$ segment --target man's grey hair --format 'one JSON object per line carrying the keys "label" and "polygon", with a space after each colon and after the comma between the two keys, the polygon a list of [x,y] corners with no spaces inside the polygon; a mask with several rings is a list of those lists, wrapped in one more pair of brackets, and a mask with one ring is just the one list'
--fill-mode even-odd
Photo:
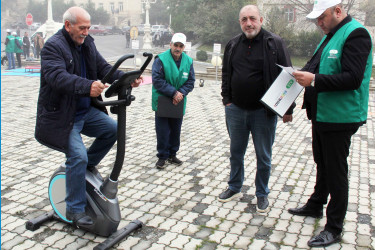
{"label": "man's grey hair", "polygon": [[63,22],[64,24],[67,20],[68,21],[72,24],[76,24],[77,20],[77,16],[80,15],[84,15],[85,19],[91,20],[91,16],[90,15],[87,11],[80,7],[75,6],[77,7],[72,7],[67,10],[63,15]]}
{"label": "man's grey hair", "polygon": [[262,15],[258,7],[259,6],[253,5],[245,5],[247,6],[243,6],[240,11],[239,14],[239,19],[240,17],[240,16],[243,10],[248,9],[255,9],[258,13],[261,18],[262,16]]}

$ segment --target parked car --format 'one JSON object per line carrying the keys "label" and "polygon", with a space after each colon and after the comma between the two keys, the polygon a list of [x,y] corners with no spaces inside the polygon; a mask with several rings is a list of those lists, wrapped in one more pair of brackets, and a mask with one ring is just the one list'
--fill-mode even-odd
{"label": "parked car", "polygon": [[162,33],[166,32],[168,30],[166,26],[164,25],[152,25],[151,30],[151,34],[153,34],[157,31],[160,31]]}
{"label": "parked car", "polygon": [[105,27],[108,33],[108,34],[113,35],[119,34],[123,34],[123,33],[122,29],[121,29],[116,26],[107,26]]}
{"label": "parked car", "polygon": [[92,25],[89,30],[89,34],[92,35],[107,35],[109,33],[107,29],[103,26],[97,25]]}
{"label": "parked car", "polygon": [[39,22],[34,22],[30,25],[30,29],[33,30],[37,30],[41,25],[41,23]]}

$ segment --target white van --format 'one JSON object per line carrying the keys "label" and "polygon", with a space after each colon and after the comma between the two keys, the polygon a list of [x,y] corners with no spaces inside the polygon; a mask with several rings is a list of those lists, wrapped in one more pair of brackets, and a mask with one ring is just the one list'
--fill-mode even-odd
{"label": "white van", "polygon": [[164,25],[152,25],[151,30],[151,34],[153,34],[157,31],[161,31],[161,33],[165,33],[163,32],[167,31],[167,27]]}

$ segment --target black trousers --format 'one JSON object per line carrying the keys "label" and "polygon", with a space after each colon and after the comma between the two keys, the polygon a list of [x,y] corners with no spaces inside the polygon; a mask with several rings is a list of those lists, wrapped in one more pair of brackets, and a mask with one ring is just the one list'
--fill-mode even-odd
{"label": "black trousers", "polygon": [[317,169],[316,182],[313,193],[307,203],[307,206],[316,209],[323,209],[323,205],[327,204],[328,194],[331,197],[326,210],[327,222],[324,229],[336,235],[342,233],[344,219],[346,214],[348,203],[348,194],[349,190],[348,179],[348,166],[347,159],[351,142],[352,135],[356,133],[358,127],[350,130],[338,131],[319,131],[313,124],[312,129],[312,143],[314,160],[317,165]]}
{"label": "black trousers", "polygon": [[23,53],[16,53],[17,63],[18,61],[18,66],[20,69],[22,65],[21,64],[21,54]]}

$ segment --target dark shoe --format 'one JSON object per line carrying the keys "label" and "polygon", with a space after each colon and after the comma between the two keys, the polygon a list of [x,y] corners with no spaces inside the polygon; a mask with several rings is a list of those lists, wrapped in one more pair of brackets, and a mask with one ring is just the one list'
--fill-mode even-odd
{"label": "dark shoe", "polygon": [[94,224],[92,218],[84,213],[71,213],[67,211],[66,214],[66,218],[69,220],[73,221],[73,225],[78,226],[76,227],[85,226],[89,226]]}
{"label": "dark shoe", "polygon": [[321,231],[319,235],[312,237],[308,242],[308,246],[313,247],[321,247],[328,246],[334,243],[340,242],[341,241],[341,237],[339,233],[339,235],[335,235],[328,231],[324,230],[322,231]]}
{"label": "dark shoe", "polygon": [[103,177],[101,175],[98,170],[95,166],[87,166],[87,170],[89,171],[99,179],[99,180],[104,181]]}
{"label": "dark shoe", "polygon": [[160,169],[164,169],[165,167],[165,160],[163,159],[158,159],[158,161],[156,163],[156,168]]}
{"label": "dark shoe", "polygon": [[171,156],[168,160],[169,163],[173,164],[178,165],[178,166],[182,164],[183,162],[180,160],[175,156]]}
{"label": "dark shoe", "polygon": [[257,197],[257,212],[261,213],[265,213],[269,211],[269,202],[267,197],[265,196],[263,197]]}
{"label": "dark shoe", "polygon": [[228,189],[224,191],[224,192],[219,195],[219,199],[218,200],[222,202],[226,202],[230,201],[235,198],[238,197],[242,197],[242,193],[240,192],[235,192],[231,190],[228,187]]}
{"label": "dark shoe", "polygon": [[301,216],[309,216],[315,218],[321,218],[323,217],[323,213],[322,209],[315,209],[307,207],[307,205],[302,206],[304,207],[296,208],[292,208],[288,209],[288,212],[291,214]]}

